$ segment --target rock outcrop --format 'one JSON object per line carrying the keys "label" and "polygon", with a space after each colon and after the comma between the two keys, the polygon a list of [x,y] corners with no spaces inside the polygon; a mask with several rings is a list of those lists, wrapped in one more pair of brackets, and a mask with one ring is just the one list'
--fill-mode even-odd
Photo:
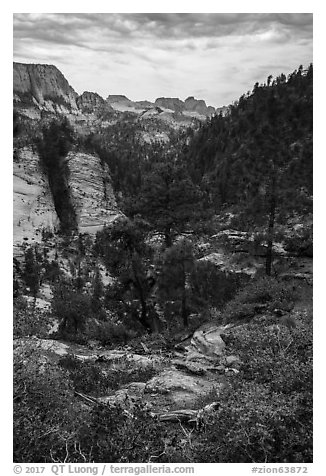
{"label": "rock outcrop", "polygon": [[42,230],[53,231],[59,227],[59,221],[54,206],[47,178],[40,166],[38,155],[31,148],[25,147],[16,152],[14,156],[13,171],[13,210],[14,214],[13,219],[13,232],[14,254],[18,251],[18,248],[21,243],[31,244],[33,242],[41,242],[42,238]]}
{"label": "rock outcrop", "polygon": [[56,109],[63,110],[77,110],[76,100],[78,95],[70,85],[62,73],[54,65],[14,63],[13,76],[14,99],[19,103],[34,105],[34,104],[42,108],[47,109],[51,112]]}
{"label": "rock outcrop", "polygon": [[198,100],[191,96],[192,97],[188,97],[185,101],[185,110],[199,113],[200,115],[209,116],[215,113],[215,108],[211,106],[207,106],[205,101],[203,100]]}
{"label": "rock outcrop", "polygon": [[197,376],[186,375],[186,374],[178,370],[172,369],[167,369],[154,377],[146,383],[145,392],[153,396],[158,395],[165,395],[167,400],[174,404],[185,406],[193,403],[198,397],[206,394],[213,389],[217,390],[221,390],[224,385],[220,382],[216,382]]}
{"label": "rock outcrop", "polygon": [[144,111],[153,104],[147,101],[138,101],[136,102],[132,101],[123,95],[109,95],[106,100],[107,104],[111,107],[116,111],[123,112],[130,112],[138,114]]}
{"label": "rock outcrop", "polygon": [[128,104],[132,102],[131,100],[124,95],[109,95],[106,100],[110,103],[119,103]]}
{"label": "rock outcrop", "polygon": [[79,109],[82,113],[97,113],[102,112],[105,110],[114,110],[98,93],[85,91],[82,95],[77,98],[76,102]]}
{"label": "rock outcrop", "polygon": [[185,107],[185,105],[183,101],[178,98],[170,98],[160,97],[155,100],[155,106],[158,106],[163,108],[172,110],[176,112],[180,112],[184,111]]}
{"label": "rock outcrop", "polygon": [[207,106],[204,100],[200,100],[196,99],[192,96],[190,96],[184,102],[178,98],[169,98],[161,97],[156,99],[155,105],[163,108],[171,110],[177,113],[182,113],[188,115],[210,116],[215,113],[215,108],[211,106]]}
{"label": "rock outcrop", "polygon": [[[14,230],[14,245],[18,246],[24,242],[28,244],[42,241],[42,233],[45,231],[49,232],[58,231],[60,224],[54,205],[46,174],[41,170],[38,154],[29,147],[25,147],[16,151],[14,159],[14,216],[13,220]],[[67,158],[70,172],[69,183],[71,189],[73,202],[77,216],[78,228],[80,232],[94,233],[119,215],[111,182],[108,165],[102,165],[98,156],[90,154],[70,152]]]}
{"label": "rock outcrop", "polygon": [[108,95],[105,101],[98,93],[86,91],[79,96],[56,66],[44,64],[34,64],[14,63],[13,80],[14,104],[24,115],[34,119],[41,119],[41,110],[54,114],[65,114],[72,122],[76,123],[76,127],[81,127],[84,123],[88,128],[106,113],[109,112],[142,114],[150,109],[162,108],[162,113],[159,117],[164,121],[172,121],[171,117],[167,117],[166,114],[174,115],[175,112],[179,117],[172,119],[189,121],[194,117],[202,119],[215,113],[215,108],[206,105],[205,101],[196,99],[192,96],[188,97],[185,102],[178,98],[160,97],[156,99],[154,103],[147,100],[133,101],[124,95]]}
{"label": "rock outcrop", "polygon": [[81,233],[95,233],[105,225],[114,219],[119,214],[111,182],[109,170],[107,164],[102,164],[98,156],[79,152],[70,152],[67,157],[70,173],[69,181],[74,205],[77,216],[78,227]]}

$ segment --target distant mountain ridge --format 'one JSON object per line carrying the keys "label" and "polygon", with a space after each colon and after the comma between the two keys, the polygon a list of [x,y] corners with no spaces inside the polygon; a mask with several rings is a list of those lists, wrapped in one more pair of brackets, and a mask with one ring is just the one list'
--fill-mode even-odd
{"label": "distant mountain ridge", "polygon": [[211,106],[207,106],[205,101],[191,96],[184,101],[178,98],[169,98],[161,97],[152,102],[147,100],[137,101],[132,101],[124,95],[110,95],[105,99],[95,92],[84,91],[80,96],[73,88],[58,68],[54,65],[17,63],[13,62],[13,82],[14,102],[16,106],[27,106],[35,107],[48,112],[71,113],[75,114],[82,113],[97,113],[101,111],[112,111],[142,113],[157,107],[179,114],[201,118],[208,117],[216,113],[216,109]]}

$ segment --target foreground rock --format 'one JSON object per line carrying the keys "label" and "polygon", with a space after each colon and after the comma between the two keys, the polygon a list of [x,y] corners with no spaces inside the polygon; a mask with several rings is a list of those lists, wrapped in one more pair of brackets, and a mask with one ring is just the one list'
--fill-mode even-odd
{"label": "foreground rock", "polygon": [[175,369],[169,369],[162,372],[158,375],[154,377],[146,383],[145,393],[156,395],[164,395],[172,404],[176,404],[179,406],[186,407],[194,403],[197,398],[206,394],[213,390],[219,391],[223,388],[223,384],[217,381],[211,380],[198,376],[192,376]]}
{"label": "foreground rock", "polygon": [[81,361],[88,362],[95,362],[113,364],[117,368],[119,365],[128,363],[138,367],[158,366],[164,357],[153,355],[146,356],[132,353],[125,350],[117,350],[91,349],[85,346],[76,344],[69,342],[64,342],[52,339],[40,339],[36,337],[28,337],[14,340],[14,351],[19,352],[25,349],[33,349],[38,351],[46,357],[50,362],[57,362],[61,357],[71,355]]}
{"label": "foreground rock", "polygon": [[190,344],[184,349],[186,350],[185,359],[188,362],[196,362],[207,368],[220,361],[221,356],[225,353],[225,344],[221,336],[224,331],[230,327],[229,325],[225,326],[217,326],[213,325],[209,326],[206,325],[201,327],[195,331],[191,339]]}
{"label": "foreground rock", "polygon": [[140,375],[132,372],[136,369],[149,369],[148,376],[153,375],[153,370],[158,373],[145,382],[135,381],[129,382],[114,392],[108,388],[108,393],[97,398],[79,393],[76,395],[89,405],[99,404],[116,406],[130,413],[139,403],[163,421],[198,421],[198,410],[192,410],[198,406],[198,401],[210,394],[218,400],[218,396],[227,384],[226,375],[237,372],[240,364],[238,357],[233,355],[225,356],[225,343],[220,335],[232,326],[217,326],[213,324],[206,324],[197,330],[192,336],[184,354],[176,353],[174,358],[168,357],[161,354],[149,354],[144,355],[133,353],[130,348],[109,350],[102,348],[90,348],[85,346],[48,339],[28,338],[18,339],[14,342],[16,354],[27,349],[34,349],[38,351],[42,362],[58,362],[62,357],[71,356],[83,362],[92,362],[98,365],[104,376],[109,376],[114,372],[131,372],[131,375]]}

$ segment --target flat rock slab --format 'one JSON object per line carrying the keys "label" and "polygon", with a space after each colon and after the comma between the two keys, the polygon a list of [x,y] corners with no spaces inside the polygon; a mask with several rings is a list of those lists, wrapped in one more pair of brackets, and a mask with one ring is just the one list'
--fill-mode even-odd
{"label": "flat rock slab", "polygon": [[191,374],[198,375],[204,375],[206,372],[206,367],[194,362],[188,362],[181,359],[175,359],[171,361],[171,364],[180,370],[184,370],[189,373]]}
{"label": "flat rock slab", "polygon": [[145,394],[159,394],[168,397],[166,398],[175,404],[181,404],[185,407],[194,402],[199,397],[207,394],[210,390],[215,389],[220,390],[223,386],[222,382],[211,381],[199,376],[186,375],[185,373],[175,369],[168,369],[155,376],[147,382],[145,389]]}
{"label": "flat rock slab", "polygon": [[75,344],[70,342],[64,342],[52,339],[40,339],[36,337],[17,339],[13,342],[17,353],[20,348],[31,348],[36,349],[46,356],[52,361],[56,361],[65,356],[72,355],[76,358],[82,361],[96,361],[105,363],[114,364],[119,368],[119,364],[123,365],[129,363],[136,367],[146,368],[146,367],[159,365],[162,360],[159,356],[146,356],[132,353],[121,350],[94,350],[82,345]]}

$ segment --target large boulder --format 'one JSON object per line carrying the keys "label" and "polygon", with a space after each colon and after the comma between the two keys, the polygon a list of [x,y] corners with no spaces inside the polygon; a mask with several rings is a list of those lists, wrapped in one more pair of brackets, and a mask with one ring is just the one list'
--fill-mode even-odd
{"label": "large boulder", "polygon": [[211,381],[198,376],[187,375],[180,371],[175,369],[168,369],[155,376],[146,383],[145,393],[162,395],[172,403],[185,407],[190,404],[191,404],[200,396],[205,395],[212,389],[220,390],[223,386],[222,382]]}
{"label": "large boulder", "polygon": [[220,357],[222,356],[225,349],[225,344],[220,334],[225,330],[225,326],[213,326],[206,328],[200,328],[195,331],[192,337],[190,344],[186,348],[186,361],[196,361],[203,362],[201,361],[214,362],[219,361]]}
{"label": "large boulder", "polygon": [[145,390],[146,384],[142,382],[131,382],[115,392],[113,395],[106,396],[95,398],[100,403],[105,404],[113,406],[118,406],[128,410],[133,408],[135,404],[141,400],[143,396]]}

